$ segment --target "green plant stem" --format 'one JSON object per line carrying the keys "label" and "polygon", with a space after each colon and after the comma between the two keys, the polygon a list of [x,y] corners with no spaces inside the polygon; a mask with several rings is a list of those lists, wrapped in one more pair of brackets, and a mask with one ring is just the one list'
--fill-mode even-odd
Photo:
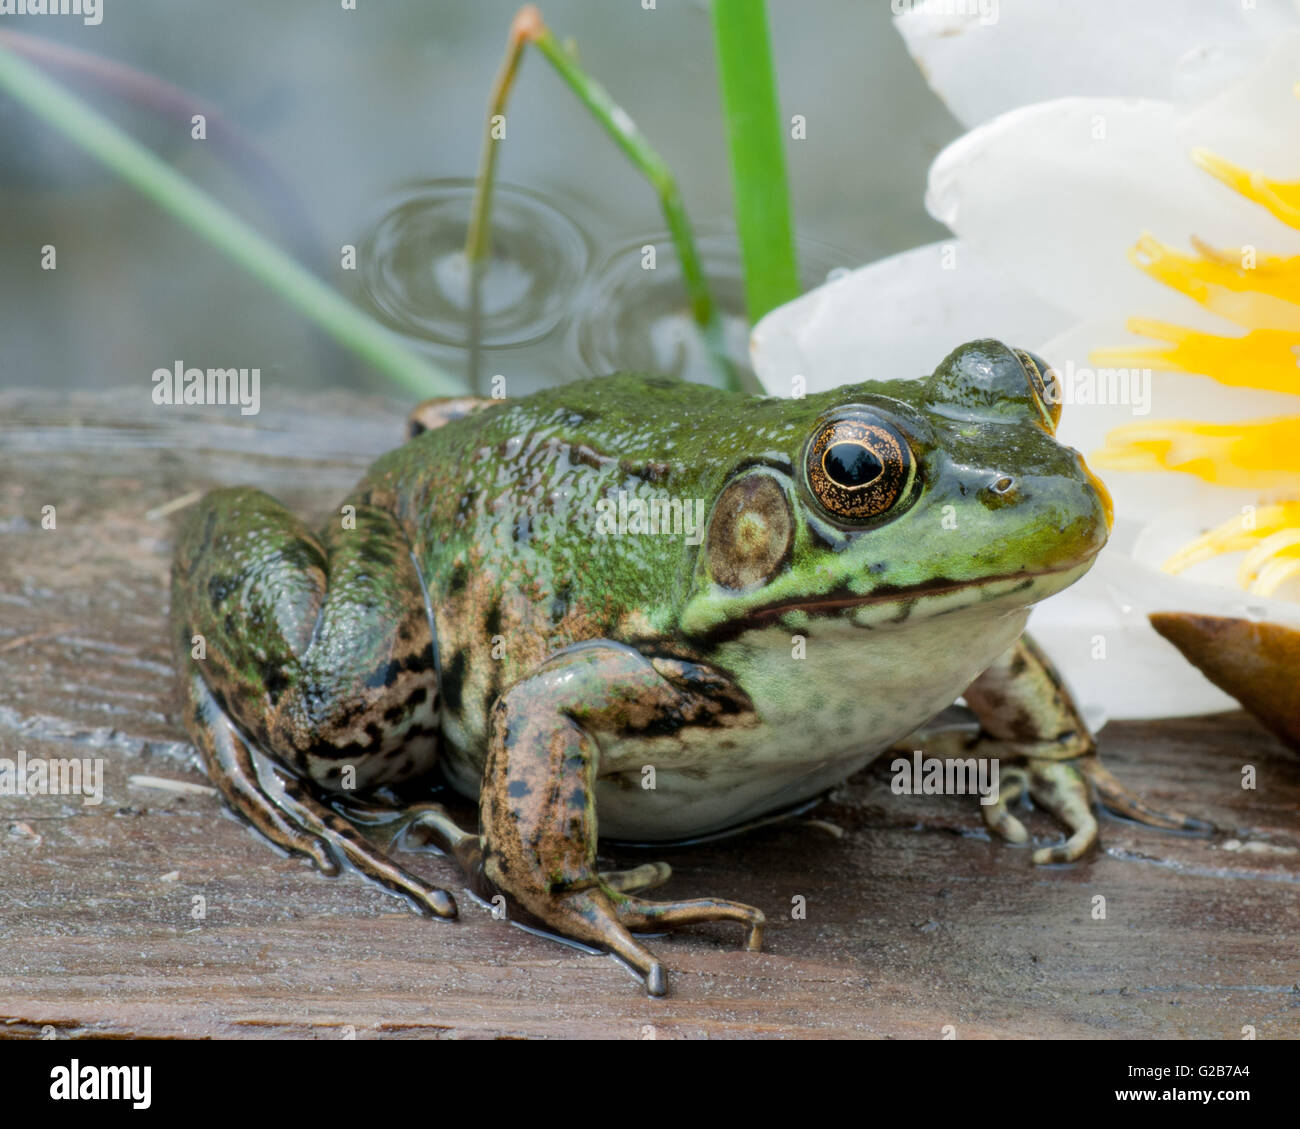
{"label": "green plant stem", "polygon": [[511,90],[521,61],[531,17],[536,14],[536,10],[526,7],[519,12],[511,26],[505,58],[495,80],[489,101],[488,126],[480,156],[475,198],[466,240],[465,254],[470,263],[479,262],[488,254],[492,195],[499,146],[492,134],[494,118],[504,114]]}
{"label": "green plant stem", "polygon": [[0,87],[153,201],[228,256],[325,331],[405,389],[418,395],[456,395],[464,393],[463,383],[420,358],[394,336],[156,156],[86,104],[0,44]]}
{"label": "green plant stem", "polygon": [[721,319],[706,279],[675,175],[631,119],[600,83],[587,74],[548,28],[535,5],[525,5],[512,23],[506,54],[490,99],[488,131],[484,143],[465,253],[470,266],[472,280],[477,278],[477,266],[489,251],[490,202],[495,175],[497,142],[491,135],[491,118],[504,112],[526,43],[533,43],[638,170],[648,179],[657,196],[676,250],[693,319],[699,327],[707,349],[729,388],[761,391],[757,383],[742,382],[734,366],[726,362]]}
{"label": "green plant stem", "polygon": [[693,316],[699,325],[706,327],[717,320],[717,310],[707,283],[675,176],[664,160],[653,148],[626,112],[621,109],[601,84],[585,73],[549,30],[543,27],[533,42],[624,153],[649,181],[657,194],[670,233],[675,244]]}
{"label": "green plant stem", "polygon": [[784,142],[764,0],[713,0],[715,41],[732,172],[734,207],[744,269],[747,310],[752,324],[766,313],[797,296],[800,292],[783,147]]}

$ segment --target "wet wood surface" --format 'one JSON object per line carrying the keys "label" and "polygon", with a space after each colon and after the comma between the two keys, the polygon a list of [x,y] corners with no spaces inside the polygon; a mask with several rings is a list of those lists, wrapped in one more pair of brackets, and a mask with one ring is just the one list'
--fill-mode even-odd
{"label": "wet wood surface", "polygon": [[[196,489],[245,482],[262,486],[308,516],[326,514],[374,456],[401,438],[404,410],[383,399],[319,396],[244,418],[229,409],[157,408],[139,388],[116,394],[0,393],[0,756],[103,758],[104,802],[89,806],[76,796],[0,796],[0,1033],[13,1036],[346,1037],[940,1037],[949,1025],[959,1038],[1241,1037],[1246,1026],[1263,1038],[1300,1037],[1300,760],[1244,714],[1107,727],[1101,738],[1111,769],[1153,801],[1199,814],[1225,830],[1210,838],[1183,837],[1106,819],[1102,853],[1072,868],[1032,869],[1026,851],[988,842],[972,799],[893,796],[884,764],[865,770],[808,816],[728,841],[647,854],[628,849],[610,853],[627,866],[662,855],[675,869],[665,896],[723,895],[760,905],[770,918],[765,952],[743,953],[735,928],[704,926],[651,942],[671,969],[669,998],[648,1000],[623,966],[498,921],[463,895],[459,922],[432,923],[352,875],[330,880],[276,852],[226,813],[196,766],[179,721],[165,630],[171,520],[156,510]],[[405,853],[407,865],[459,890],[455,866],[434,854]],[[1057,832],[1045,815],[1030,814],[1031,829],[1045,839]],[[1242,766],[1255,767],[1256,788],[1242,789]]]}

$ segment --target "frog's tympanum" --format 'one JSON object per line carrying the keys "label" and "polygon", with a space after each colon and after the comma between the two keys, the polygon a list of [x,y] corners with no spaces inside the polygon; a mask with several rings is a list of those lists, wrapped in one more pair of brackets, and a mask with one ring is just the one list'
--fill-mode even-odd
{"label": "frog's tympanum", "polygon": [[[218,489],[188,514],[178,534],[172,586],[173,631],[183,673],[187,723],[212,779],[231,806],[271,841],[335,874],[343,861],[440,918],[456,916],[453,896],[408,872],[357,828],[402,791],[420,828],[457,858],[478,893],[506,896],[512,914],[621,956],[657,995],[667,990],[662,965],[632,934],[709,921],[739,922],[750,950],[760,947],[764,914],[750,905],[712,898],[657,902],[638,895],[670,874],[662,862],[614,872],[597,870],[597,838],[669,842],[734,829],[823,794],[962,696],[982,727],[963,755],[1000,758],[1001,797],[983,808],[989,827],[1012,842],[1028,835],[1009,807],[1027,793],[1066,825],[1068,840],[1035,852],[1035,863],[1075,861],[1098,841],[1092,799],[1154,826],[1194,827],[1194,821],[1148,809],[1098,763],[1093,739],[1049,663],[1021,634],[1032,604],[1069,586],[1087,570],[1109,534],[1109,500],[1078,454],[1053,439],[1059,408],[1055,373],[1034,355],[986,339],[958,347],[928,379],[870,381],[796,399],[749,397],[653,376],[622,374],[556,387],[521,399],[433,401],[416,410],[409,443],[379,460],[325,529],[314,535],[272,497],[253,489]],[[434,801],[411,801],[411,787],[438,775],[479,804],[479,834],[462,831]]]}

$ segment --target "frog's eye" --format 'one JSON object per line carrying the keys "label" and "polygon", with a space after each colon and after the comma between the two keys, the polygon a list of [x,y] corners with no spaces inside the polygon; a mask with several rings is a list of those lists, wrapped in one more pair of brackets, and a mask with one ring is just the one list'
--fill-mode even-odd
{"label": "frog's eye", "polygon": [[805,458],[806,479],[811,493],[828,516],[837,521],[852,523],[871,520],[884,514],[910,493],[916,471],[914,458],[908,442],[894,427],[874,415],[863,413],[838,418],[825,423],[814,433]]}
{"label": "frog's eye", "polygon": [[1053,432],[1060,415],[1061,393],[1057,375],[1040,357],[992,339],[980,339],[959,346],[942,361],[928,382],[927,397],[932,411],[956,418],[1009,424],[1032,423]]}
{"label": "frog's eye", "polygon": [[1062,397],[1060,380],[1057,372],[1040,357],[1025,350],[1012,349],[1024,369],[1030,385],[1053,433],[1060,421]]}

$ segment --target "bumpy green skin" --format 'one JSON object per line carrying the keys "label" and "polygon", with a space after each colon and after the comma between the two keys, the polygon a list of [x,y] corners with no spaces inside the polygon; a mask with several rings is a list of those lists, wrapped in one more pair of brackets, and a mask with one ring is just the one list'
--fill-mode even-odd
{"label": "bumpy green skin", "polygon": [[[423,434],[378,461],[348,500],[356,521],[313,537],[273,500],[253,490],[216,491],[179,529],[173,583],[173,627],[197,743],[229,800],[277,843],[304,850],[246,766],[249,745],[326,791],[361,790],[427,775],[438,761],[456,788],[482,797],[484,874],[539,919],[571,935],[609,945],[654,980],[650,962],[625,929],[720,917],[748,921],[756,945],[763,915],[732,903],[641,903],[594,873],[597,808],[617,831],[655,839],[714,829],[806,797],[843,777],[951,701],[1019,635],[1029,605],[1079,577],[1108,536],[1108,500],[1077,454],[1052,439],[1053,409],[1012,349],[987,340],[957,349],[928,380],[867,382],[796,400],[745,397],[663,378],[627,374],[569,384],[516,401],[456,405]],[[914,484],[891,510],[865,523],[836,522],[814,499],[803,464],[806,447],[824,419],[854,408],[868,408],[904,436],[915,460]],[[789,536],[755,574],[714,520],[714,502],[739,479],[759,483],[767,509],[749,537]],[[617,511],[620,494],[630,502],[673,498],[707,515],[703,537],[601,533],[601,502]],[[639,786],[645,764],[664,770],[658,790]],[[791,637],[807,638],[808,662],[791,661]],[[194,636],[205,637],[206,658],[191,658]]]}

